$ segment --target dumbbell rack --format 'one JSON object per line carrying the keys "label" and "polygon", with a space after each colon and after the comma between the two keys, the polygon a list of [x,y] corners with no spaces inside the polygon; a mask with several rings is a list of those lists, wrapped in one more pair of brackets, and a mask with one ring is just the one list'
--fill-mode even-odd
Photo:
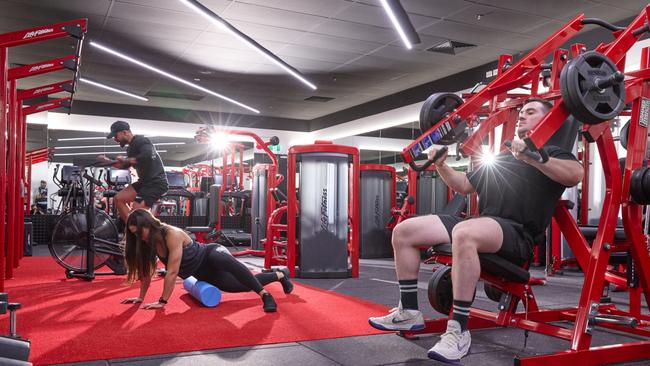
{"label": "dumbbell rack", "polygon": [[[6,217],[6,226],[4,220],[0,220],[0,291],[4,290],[4,279],[13,278],[13,270],[17,267],[22,256],[25,196],[21,190],[32,177],[25,177],[26,157],[26,115],[63,107],[70,108],[72,101],[72,97],[53,100],[23,108],[23,102],[32,98],[45,96],[64,91],[73,94],[78,77],[82,42],[87,29],[87,19],[80,19],[46,26],[32,28],[0,35],[0,132],[0,161],[7,162],[0,164],[0,176],[8,178],[0,180],[0,217]],[[17,67],[9,68],[9,48],[21,45],[71,36],[77,40],[76,54],[69,56]],[[74,71],[74,77],[70,80],[26,90],[17,90],[16,84],[18,79],[56,71],[66,69]]]}
{"label": "dumbbell rack", "polygon": [[30,350],[30,342],[21,338],[16,331],[16,311],[21,308],[21,303],[11,303],[9,302],[7,293],[0,293],[0,315],[9,311],[10,315],[9,326],[9,332],[8,336],[0,336],[0,364],[4,364],[3,360],[9,360],[28,361]]}

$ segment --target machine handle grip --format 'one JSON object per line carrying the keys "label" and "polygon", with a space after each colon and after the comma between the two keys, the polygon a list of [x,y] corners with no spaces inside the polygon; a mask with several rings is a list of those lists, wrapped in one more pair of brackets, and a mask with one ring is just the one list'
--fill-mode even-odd
{"label": "machine handle grip", "polygon": [[103,185],[102,182],[96,179],[92,176],[87,173],[84,173],[83,178],[98,186],[102,186]]}
{"label": "machine handle grip", "polygon": [[[546,151],[542,149],[537,151],[531,151],[527,149],[523,153],[530,158],[537,161],[541,163],[546,163],[549,159],[549,157]],[[505,142],[504,140],[504,145],[509,148],[513,147],[512,146],[512,142],[510,140],[506,140]]]}
{"label": "machine handle grip", "polygon": [[446,146],[437,151],[433,158],[429,159],[422,165],[418,165],[413,161],[409,162],[409,166],[414,170],[419,172],[425,170],[429,167],[437,160],[445,154],[448,150]]}

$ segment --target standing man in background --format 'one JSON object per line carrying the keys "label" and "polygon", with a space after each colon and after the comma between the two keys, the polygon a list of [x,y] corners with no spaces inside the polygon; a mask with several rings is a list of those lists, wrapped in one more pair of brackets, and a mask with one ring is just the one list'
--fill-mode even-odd
{"label": "standing man in background", "polygon": [[[138,176],[138,181],[133,183],[118,193],[115,197],[115,203],[123,224],[126,220],[131,209],[142,208],[150,210],[155,202],[159,200],[168,190],[168,184],[162,161],[154,146],[149,139],[143,136],[133,134],[128,123],[123,121],[116,121],[110,126],[111,131],[106,137],[112,139],[124,147],[128,145],[126,156],[117,156],[113,167],[121,169],[135,168]],[[107,161],[111,161],[103,155],[98,158]],[[128,206],[132,203],[132,207]]]}
{"label": "standing man in background", "polygon": [[48,198],[48,194],[47,183],[45,180],[41,180],[40,185],[37,189],[37,194],[35,198],[34,202],[39,210],[43,213],[46,213],[48,204],[47,202]]}

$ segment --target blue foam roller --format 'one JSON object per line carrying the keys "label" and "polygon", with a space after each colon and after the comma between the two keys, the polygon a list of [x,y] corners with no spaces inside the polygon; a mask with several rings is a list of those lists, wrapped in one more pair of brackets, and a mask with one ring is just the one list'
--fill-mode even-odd
{"label": "blue foam roller", "polygon": [[183,287],[190,295],[196,299],[206,307],[214,307],[218,305],[220,301],[221,297],[221,291],[216,287],[206,282],[200,281],[193,277],[187,277],[183,282]]}

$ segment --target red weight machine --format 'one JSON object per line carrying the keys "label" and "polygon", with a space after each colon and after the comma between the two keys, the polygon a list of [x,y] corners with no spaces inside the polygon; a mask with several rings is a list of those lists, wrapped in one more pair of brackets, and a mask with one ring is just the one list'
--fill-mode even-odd
{"label": "red weight machine", "polygon": [[[268,187],[266,197],[266,203],[267,217],[271,217],[271,213],[276,207],[278,203],[277,194],[277,188],[284,178],[283,176],[278,174],[278,161],[276,156],[269,148],[270,145],[277,145],[279,142],[277,137],[273,137],[268,141],[264,141],[256,134],[252,132],[240,130],[221,130],[213,126],[208,126],[197,131],[195,139],[198,143],[209,144],[214,135],[237,135],[251,137],[255,142],[255,148],[264,150],[273,163],[264,166],[267,172],[267,181]],[[214,197],[220,206],[221,198],[227,191],[235,190],[238,191],[243,191],[243,183],[245,171],[243,159],[244,145],[240,144],[230,144],[223,154],[223,165],[221,170],[222,178],[222,185],[218,192],[219,197]],[[197,233],[197,241],[200,235],[203,239],[207,233],[213,230],[220,231],[221,227],[220,218],[222,213],[219,213],[219,219],[214,228],[210,228],[206,232],[205,228],[199,227],[186,228],[193,232]],[[252,255],[261,257],[265,256],[265,251],[251,248],[242,251],[234,252],[234,256]],[[239,164],[235,163],[236,152],[239,152]],[[230,162],[227,161],[230,156]]]}
{"label": "red weight machine", "polygon": [[[641,223],[641,207],[639,196],[646,194],[638,175],[646,172],[641,166],[646,153],[648,112],[650,108],[650,65],[648,48],[643,50],[641,70],[626,74],[623,93],[611,86],[623,82],[621,72],[626,52],[648,31],[649,5],[628,27],[617,27],[598,19],[588,19],[581,15],[577,16],[527,55],[514,64],[508,56],[500,58],[498,77],[448,115],[433,124],[426,132],[403,150],[403,158],[414,170],[423,170],[432,164],[432,159],[421,165],[415,163],[421,152],[445,139],[461,122],[474,120],[484,104],[489,103],[489,116],[478,125],[475,131],[461,146],[461,151],[476,163],[481,155],[481,142],[497,125],[504,124],[504,139],[512,135],[517,109],[529,95],[517,97],[507,94],[513,89],[530,84],[531,94],[554,100],[556,104],[537,126],[528,133],[524,140],[531,151],[538,151],[565,123],[571,113],[582,125],[582,133],[586,140],[597,144],[605,175],[606,195],[595,239],[589,244],[569,211],[570,201],[559,201],[554,214],[554,221],[568,241],[584,274],[584,282],[577,306],[560,309],[539,309],[533,293],[527,268],[515,265],[493,254],[480,254],[481,278],[498,292],[499,310],[495,312],[471,308],[469,324],[470,329],[513,327],[562,339],[569,343],[566,350],[551,354],[514,358],[515,365],[595,365],[630,361],[650,358],[650,316],[641,313],[641,295],[645,296],[647,306],[650,299],[650,259]],[[608,101],[616,101],[618,114],[623,104],[632,103],[627,159],[622,175],[608,119],[598,118],[600,111],[590,110],[590,101],[567,89],[576,86],[568,73],[577,70],[579,76],[598,88],[588,90],[586,94],[602,90]],[[630,251],[636,272],[636,283],[629,288],[629,310],[620,309],[613,304],[600,304],[605,281],[616,283],[616,275],[607,270],[610,254],[618,251]],[[568,63],[568,51],[558,48],[590,23],[612,30],[615,41],[597,46],[594,52],[588,53],[581,44],[572,46],[573,63]],[[642,340],[603,346],[591,346],[594,327],[607,329],[642,337]],[[445,330],[447,319],[426,320],[426,329],[416,332],[401,332],[408,337],[423,333],[441,332]],[[451,266],[451,246],[435,246],[432,262]],[[615,241],[615,229],[619,208],[623,213],[623,225],[627,241]],[[542,61],[551,53],[555,57],[546,78],[542,72],[549,69]],[[547,93],[537,93],[541,74],[549,88]],[[569,320],[573,325],[565,328],[552,323]],[[599,68],[584,60],[600,59]],[[516,311],[519,301],[523,306],[523,311]]]}
{"label": "red weight machine", "polygon": [[[273,266],[287,266],[292,277],[314,278],[359,277],[359,192],[360,170],[358,149],[352,147],[333,144],[327,141],[317,141],[313,144],[293,146],[289,149],[287,171],[287,204],[274,210],[268,220],[265,245],[265,268],[269,269]],[[305,163],[309,160],[311,164],[321,164],[320,158],[325,159],[332,158],[338,161],[332,164],[346,165],[338,173],[348,176],[344,183],[337,174],[331,177],[331,181],[338,179],[338,183],[347,185],[346,218],[344,247],[334,248],[334,242],[341,238],[330,233],[332,224],[329,214],[329,208],[338,198],[337,190],[331,199],[327,188],[320,185],[322,176],[318,177],[305,173]],[[301,203],[312,202],[317,195],[319,200],[317,212],[306,213],[301,211]],[[326,269],[316,261],[330,259],[336,255],[337,262]],[[313,193],[308,200],[305,187],[312,189]],[[317,244],[307,248],[307,241]],[[308,221],[308,225],[301,225],[303,218]],[[281,221],[286,215],[286,225]],[[307,239],[299,237],[303,235],[303,230]],[[314,253],[322,250],[321,255]],[[319,218],[310,217],[317,214]],[[315,181],[307,182],[307,178]],[[301,185],[298,193],[298,184]],[[325,240],[318,240],[327,237]]]}
{"label": "red weight machine", "polygon": [[[77,20],[23,30],[0,35],[0,131],[4,131],[0,140],[0,159],[7,164],[0,164],[0,175],[7,178],[0,181],[0,217],[6,217],[6,222],[0,219],[0,291],[4,290],[4,279],[13,278],[13,269],[17,267],[22,256],[25,194],[25,175],[27,154],[25,150],[26,130],[25,119],[27,115],[61,107],[70,107],[73,98],[63,98],[23,108],[23,101],[36,97],[63,91],[73,93],[78,76],[81,48],[87,25],[87,19]],[[72,37],[78,40],[75,55],[9,69],[9,48],[21,45],[64,37]],[[19,91],[16,86],[17,80],[23,78],[64,69],[70,69],[76,74],[72,80],[31,89]]]}

